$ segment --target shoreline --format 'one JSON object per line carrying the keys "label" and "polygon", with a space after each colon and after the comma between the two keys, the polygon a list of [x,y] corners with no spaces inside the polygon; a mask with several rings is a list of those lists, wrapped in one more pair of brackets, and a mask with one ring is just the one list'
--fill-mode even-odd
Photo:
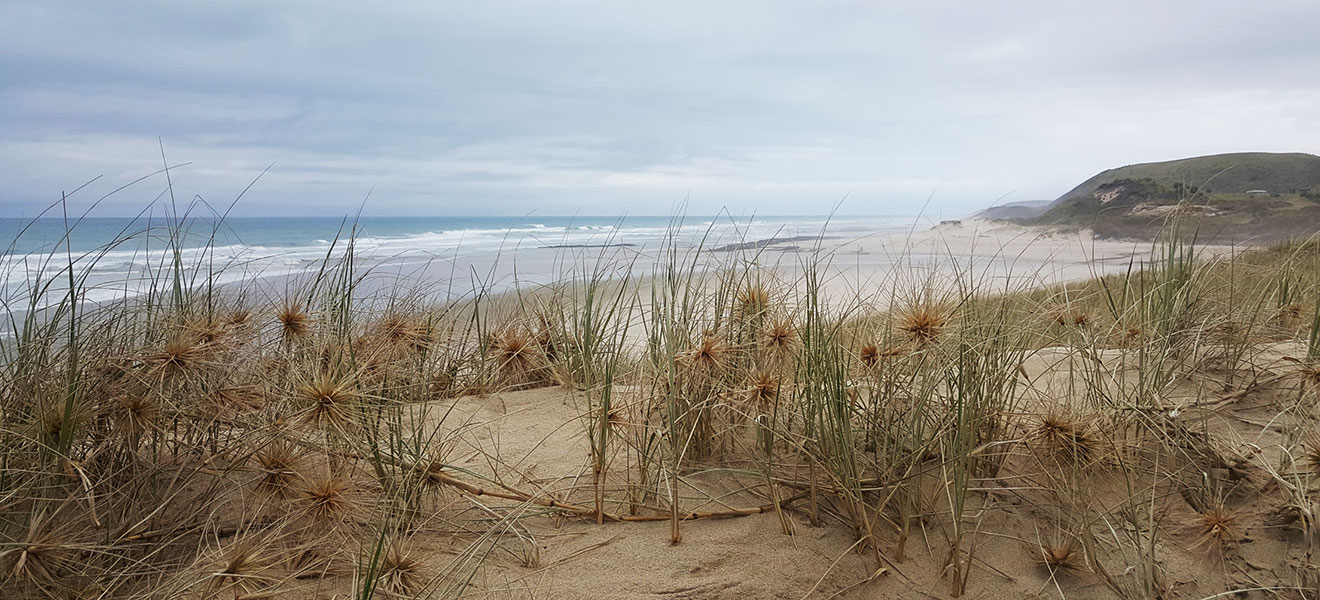
{"label": "shoreline", "polygon": [[[876,299],[900,285],[915,283],[915,278],[956,275],[994,280],[1007,289],[1039,288],[1115,273],[1149,259],[1152,241],[1101,239],[1088,230],[1064,230],[971,218],[944,221],[929,227],[894,227],[836,233],[827,230],[811,235],[776,236],[726,243],[700,249],[699,270],[708,275],[738,261],[775,279],[794,280],[807,265],[824,266],[828,275],[823,281],[822,290],[829,299]],[[364,306],[383,298],[408,297],[442,305],[466,302],[479,295],[491,299],[515,297],[565,285],[595,269],[603,270],[609,280],[651,280],[664,248],[625,242],[524,247],[452,257],[424,257],[359,258],[354,268],[364,274],[355,295]],[[272,273],[267,270],[235,278],[216,285],[215,290],[227,298],[246,296],[249,303],[277,304],[300,292],[315,275],[315,268],[296,272]],[[141,295],[129,294],[98,300],[82,300],[83,310],[104,311]],[[1215,258],[1243,248],[1198,244],[1202,258]],[[676,251],[690,257],[698,246],[678,244]],[[11,318],[23,319],[26,309],[7,310]],[[7,329],[2,337],[13,337]]]}

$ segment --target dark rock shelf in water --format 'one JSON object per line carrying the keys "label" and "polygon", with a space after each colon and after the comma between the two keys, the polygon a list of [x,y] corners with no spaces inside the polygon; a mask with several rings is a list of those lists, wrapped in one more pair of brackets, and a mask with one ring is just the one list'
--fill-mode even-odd
{"label": "dark rock shelf in water", "polygon": [[635,247],[637,244],[627,243],[613,243],[609,244],[564,244],[540,246],[541,249],[582,249],[605,248],[612,248]]}
{"label": "dark rock shelf in water", "polygon": [[805,235],[807,236],[778,237],[770,238],[749,242],[730,244],[713,248],[709,251],[714,252],[731,252],[736,251],[766,248],[770,246],[781,244],[787,244],[805,241],[818,241],[828,239],[833,239],[837,236]]}

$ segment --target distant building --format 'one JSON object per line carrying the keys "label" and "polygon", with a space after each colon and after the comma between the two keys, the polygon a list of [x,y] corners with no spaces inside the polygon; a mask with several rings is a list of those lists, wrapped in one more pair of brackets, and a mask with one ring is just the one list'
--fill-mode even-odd
{"label": "distant building", "polygon": [[1245,193],[1249,196],[1266,196],[1270,193],[1266,190],[1260,189],[1254,190],[1247,190]]}

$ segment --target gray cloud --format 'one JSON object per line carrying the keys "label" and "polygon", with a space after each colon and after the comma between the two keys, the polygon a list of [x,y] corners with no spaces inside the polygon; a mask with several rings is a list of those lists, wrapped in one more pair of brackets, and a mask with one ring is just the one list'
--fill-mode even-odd
{"label": "gray cloud", "polygon": [[[355,210],[370,189],[372,214],[664,213],[690,193],[692,212],[737,211],[814,214],[846,195],[843,213],[909,213],[932,193],[934,212],[961,213],[1007,196],[1019,200],[1052,198],[1095,171],[1125,163],[1240,150],[1320,152],[1320,48],[1310,42],[1320,14],[1315,2],[1043,2],[817,3],[431,3],[379,6],[355,2],[69,3],[11,0],[0,11],[0,201],[10,214],[27,214],[89,178],[104,176],[80,203],[160,167],[159,137],[172,161],[192,163],[180,172],[180,189],[226,203],[270,163],[276,163],[238,210],[243,214],[341,214]],[[101,214],[133,213],[164,184],[152,181],[108,200]]]}

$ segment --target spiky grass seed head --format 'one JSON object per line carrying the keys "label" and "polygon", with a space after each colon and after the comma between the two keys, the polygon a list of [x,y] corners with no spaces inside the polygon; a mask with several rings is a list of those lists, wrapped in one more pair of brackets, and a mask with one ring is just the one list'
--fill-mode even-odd
{"label": "spiky grass seed head", "polygon": [[234,582],[245,588],[244,583],[250,581],[270,565],[270,558],[265,552],[265,547],[254,539],[247,539],[235,543],[221,554],[219,568],[216,572],[216,582],[222,584],[230,582]]}
{"label": "spiky grass seed head", "polygon": [[207,415],[213,418],[218,417],[230,417],[243,414],[260,408],[266,403],[258,387],[247,385],[228,385],[217,388],[204,399],[202,407]]}
{"label": "spiky grass seed head", "polygon": [[207,316],[198,317],[183,325],[178,337],[192,338],[202,345],[214,344],[221,341],[229,332],[222,320]]}
{"label": "spiky grass seed head", "polygon": [[764,286],[758,283],[752,283],[739,290],[737,296],[737,307],[744,315],[757,315],[764,314],[770,307],[772,300],[769,290]]}
{"label": "spiky grass seed head", "polygon": [[240,328],[248,325],[251,321],[251,312],[245,309],[235,309],[226,315],[224,319],[224,325],[230,328]]}
{"label": "spiky grass seed head", "polygon": [[1095,436],[1091,434],[1089,425],[1061,414],[1050,414],[1043,417],[1031,434],[1031,438],[1046,450],[1074,461],[1084,461],[1093,458],[1097,453],[1099,444]]}
{"label": "spiky grass seed head", "polygon": [[66,404],[60,398],[38,401],[34,424],[40,439],[50,444],[61,438],[65,431],[66,425],[70,431],[76,431],[88,420],[89,412],[83,405],[75,403],[70,411],[66,411]]}
{"label": "spiky grass seed head", "polygon": [[1303,385],[1309,388],[1320,388],[1320,360],[1313,360],[1301,364],[1299,371]]}
{"label": "spiky grass seed head", "polygon": [[523,328],[511,325],[499,330],[491,336],[490,349],[496,361],[500,371],[509,374],[522,374],[532,370],[536,363],[536,353],[539,347],[536,339]]}
{"label": "spiky grass seed head", "polygon": [[276,316],[279,323],[282,337],[287,341],[292,341],[304,338],[311,333],[311,319],[298,304],[287,304],[278,311]]}
{"label": "spiky grass seed head", "polygon": [[420,351],[429,348],[433,342],[431,328],[427,323],[419,319],[396,313],[386,315],[372,327],[372,333],[388,346],[401,348],[414,351]]}
{"label": "spiky grass seed head", "polygon": [[1306,441],[1303,448],[1302,463],[1312,474],[1320,475],[1320,431],[1311,435]]}
{"label": "spiky grass seed head", "polygon": [[314,521],[329,522],[340,520],[355,507],[355,503],[349,496],[350,483],[347,478],[335,475],[320,475],[305,481],[298,493],[298,497],[303,513]]}
{"label": "spiky grass seed head", "polygon": [[869,342],[862,345],[858,351],[858,359],[866,368],[871,369],[876,367],[886,360],[901,355],[902,351],[896,348],[881,346],[873,342]]}
{"label": "spiky grass seed head", "polygon": [[1081,310],[1064,308],[1055,312],[1053,320],[1057,326],[1064,327],[1071,327],[1079,329],[1085,329],[1090,325],[1091,321],[1089,314]]}
{"label": "spiky grass seed head", "polygon": [[31,514],[27,531],[22,540],[0,551],[0,565],[3,565],[5,577],[0,580],[12,578],[39,589],[49,589],[57,585],[65,571],[74,566],[76,557],[73,549],[76,545],[68,536],[67,526],[61,526],[68,521],[61,521],[42,514]]}
{"label": "spiky grass seed head", "polygon": [[300,387],[298,395],[299,399],[305,406],[305,422],[342,428],[352,423],[352,410],[357,398],[357,392],[351,379],[330,373],[321,373]]}
{"label": "spiky grass seed head", "polygon": [[1238,527],[1239,516],[1221,503],[1217,503],[1198,513],[1197,524],[1201,536],[1196,544],[1217,548],[1225,547],[1241,538],[1241,532]]}
{"label": "spiky grass seed head", "polygon": [[203,352],[203,343],[194,335],[177,336],[168,340],[160,351],[148,357],[146,362],[155,366],[170,375],[183,375],[196,371],[201,364]]}
{"label": "spiky grass seed head", "polygon": [[1075,542],[1071,540],[1052,540],[1041,544],[1036,550],[1036,562],[1051,572],[1064,571],[1073,571],[1081,568],[1082,558],[1082,553]]}
{"label": "spiky grass seed head", "polygon": [[770,369],[761,369],[753,374],[748,392],[749,400],[760,407],[771,403],[777,398],[781,388],[782,382],[779,374]]}
{"label": "spiky grass seed head", "polygon": [[119,398],[112,407],[111,413],[116,431],[121,434],[131,436],[141,435],[156,429],[158,419],[161,413],[161,407],[154,397],[146,393],[132,393]]}
{"label": "spiky grass seed head", "polygon": [[413,465],[413,472],[423,485],[439,487],[446,482],[448,476],[445,472],[447,469],[446,465],[440,457],[430,457],[432,458],[420,460]]}
{"label": "spiky grass seed head", "polygon": [[421,571],[422,563],[409,552],[402,543],[396,541],[387,544],[387,548],[381,560],[379,579],[379,585],[386,591],[396,596],[411,597],[415,596],[421,589],[423,582]]}
{"label": "spiky grass seed head", "polygon": [[943,307],[930,303],[920,303],[905,308],[898,313],[897,328],[906,333],[913,339],[921,343],[931,343],[940,337],[949,323],[949,313]]}
{"label": "spiky grass seed head", "polygon": [[685,363],[694,369],[708,373],[713,373],[723,370],[727,363],[731,349],[717,334],[707,333],[699,344],[687,352],[679,356]]}
{"label": "spiky grass seed head", "polygon": [[762,334],[762,345],[776,354],[785,354],[792,349],[796,338],[796,329],[791,320],[784,318],[779,318],[772,321]]}
{"label": "spiky grass seed head", "polygon": [[257,452],[254,456],[260,471],[261,476],[257,483],[257,490],[276,497],[286,497],[292,495],[298,478],[297,470],[302,462],[302,455],[294,444],[279,441],[268,445]]}

